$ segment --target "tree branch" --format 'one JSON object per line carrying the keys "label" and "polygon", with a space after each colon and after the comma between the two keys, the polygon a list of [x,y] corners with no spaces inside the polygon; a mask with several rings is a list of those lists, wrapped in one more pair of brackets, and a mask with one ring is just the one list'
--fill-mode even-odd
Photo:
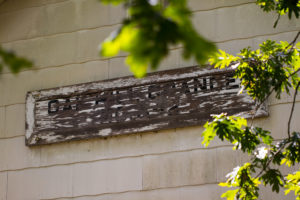
{"label": "tree branch", "polygon": [[[290,125],[292,117],[294,110],[296,100],[296,96],[300,85],[300,81],[299,81],[296,87],[296,88],[293,99],[293,103],[289,119],[288,124],[288,134],[289,138],[288,138],[289,140],[287,141],[290,141]],[[265,168],[264,168],[257,174],[255,178],[259,177],[271,163],[277,154],[281,152],[284,148],[288,142],[285,142],[276,152],[268,162],[266,163]],[[270,94],[272,93],[271,91]]]}
{"label": "tree branch", "polygon": [[300,71],[300,68],[294,72],[293,73],[289,75],[289,78]]}
{"label": "tree branch", "polygon": [[299,31],[292,42],[288,45],[291,46],[293,47],[298,38],[300,34],[300,31]]}
{"label": "tree branch", "polygon": [[289,119],[288,124],[288,136],[290,139],[290,126],[292,117],[294,110],[296,99],[297,94],[299,86],[300,86],[300,81],[299,81],[296,87],[293,99],[293,102],[291,110]]}

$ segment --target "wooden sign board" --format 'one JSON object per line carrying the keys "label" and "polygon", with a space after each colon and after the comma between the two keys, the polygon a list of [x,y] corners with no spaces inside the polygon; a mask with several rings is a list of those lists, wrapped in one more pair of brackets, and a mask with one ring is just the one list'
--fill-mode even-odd
{"label": "wooden sign board", "polygon": [[[27,94],[26,105],[26,144],[30,146],[33,145],[48,144],[66,141],[119,135],[152,131],[190,126],[200,125],[211,119],[211,114],[217,114],[225,112],[230,115],[237,114],[246,116],[251,114],[255,108],[255,104],[251,98],[245,93],[238,95],[239,87],[239,82],[233,78],[233,69],[220,70],[195,67],[179,69],[153,73],[142,79],[137,79],[133,77],[127,77],[64,87],[30,92]],[[255,115],[260,116],[267,116],[266,110],[262,109]]]}

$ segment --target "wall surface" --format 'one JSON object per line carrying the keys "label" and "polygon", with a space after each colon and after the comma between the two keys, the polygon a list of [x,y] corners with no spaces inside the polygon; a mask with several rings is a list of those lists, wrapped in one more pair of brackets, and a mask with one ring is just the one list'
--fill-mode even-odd
{"label": "wall surface", "polygon": [[[107,37],[109,33],[120,25],[121,20],[126,14],[122,7],[105,6],[94,0],[6,0],[0,4],[0,41],[1,45],[33,60],[36,68],[23,71],[16,76],[5,70],[0,77],[0,200],[72,199],[83,200],[187,200],[217,200],[224,189],[217,186],[219,181],[225,180],[225,175],[241,162],[247,160],[247,156],[233,151],[229,144],[216,141],[208,148],[201,146],[201,127],[193,127],[110,138],[105,140],[99,139],[66,143],[29,148],[25,146],[25,96],[27,91],[49,88],[131,75],[124,63],[124,54],[108,59],[104,59],[98,56],[98,44]],[[200,33],[217,43],[218,47],[232,53],[237,53],[239,49],[249,46],[255,47],[268,38],[276,40],[291,40],[300,28],[300,22],[282,17],[277,28],[273,30],[274,15],[264,13],[250,0],[188,0],[194,15],[194,23]],[[255,123],[273,131],[274,137],[278,139],[283,137],[287,129],[287,120],[292,100],[291,96],[284,96],[280,101],[270,98],[269,103],[270,117],[255,120]],[[161,65],[160,70],[184,67],[194,65],[195,61],[185,61],[180,57],[181,47],[174,47],[169,56]],[[292,129],[300,131],[300,124],[295,122],[300,118],[300,98],[298,95]],[[283,199],[283,195],[272,194],[269,190],[263,190],[261,199]]]}

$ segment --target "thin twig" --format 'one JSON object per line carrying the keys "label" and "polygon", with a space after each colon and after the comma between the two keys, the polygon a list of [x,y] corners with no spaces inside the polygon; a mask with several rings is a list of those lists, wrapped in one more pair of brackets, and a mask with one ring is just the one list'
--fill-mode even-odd
{"label": "thin twig", "polygon": [[296,87],[293,99],[292,109],[291,110],[289,119],[288,124],[288,136],[290,139],[290,126],[292,117],[294,110],[296,98],[299,86],[300,86],[300,81],[299,81]]}
{"label": "thin twig", "polygon": [[288,78],[289,78],[300,71],[300,68],[294,72],[291,74],[290,74]]}
{"label": "thin twig", "polygon": [[281,15],[279,13],[277,17],[277,18],[273,26],[273,28],[276,28],[277,25],[279,20],[280,20]]}
{"label": "thin twig", "polygon": [[300,34],[300,31],[299,31],[294,39],[289,45],[290,46],[292,46],[293,47]]}

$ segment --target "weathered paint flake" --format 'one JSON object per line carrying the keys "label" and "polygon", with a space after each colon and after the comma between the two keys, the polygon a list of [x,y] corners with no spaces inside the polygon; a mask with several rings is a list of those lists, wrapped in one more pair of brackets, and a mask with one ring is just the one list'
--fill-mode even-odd
{"label": "weathered paint flake", "polygon": [[[50,89],[30,92],[27,94],[26,111],[26,145],[33,145],[47,144],[73,140],[85,139],[97,137],[107,137],[117,135],[160,130],[165,129],[199,125],[210,119],[210,115],[225,112],[229,114],[242,114],[249,117],[255,108],[255,102],[246,94],[237,95],[240,83],[232,77],[235,69],[218,70],[210,68],[202,69],[198,67],[190,67],[175,70],[153,73],[142,79],[136,79],[133,77],[128,77]],[[261,109],[256,116],[267,116],[266,109]]]}

